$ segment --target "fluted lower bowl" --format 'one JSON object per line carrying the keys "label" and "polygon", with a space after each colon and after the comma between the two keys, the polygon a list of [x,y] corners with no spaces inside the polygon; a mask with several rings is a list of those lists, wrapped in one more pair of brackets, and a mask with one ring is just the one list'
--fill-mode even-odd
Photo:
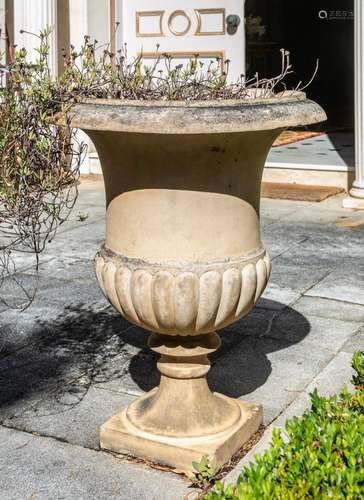
{"label": "fluted lower bowl", "polygon": [[271,262],[267,252],[263,249],[234,261],[204,264],[189,264],[184,267],[174,267],[165,263],[161,265],[149,263],[123,257],[104,247],[97,255],[95,260],[97,277],[105,295],[116,309],[127,319],[133,323],[158,333],[170,335],[199,335],[219,329],[241,318],[251,310],[263,292],[269,279],[271,268]]}

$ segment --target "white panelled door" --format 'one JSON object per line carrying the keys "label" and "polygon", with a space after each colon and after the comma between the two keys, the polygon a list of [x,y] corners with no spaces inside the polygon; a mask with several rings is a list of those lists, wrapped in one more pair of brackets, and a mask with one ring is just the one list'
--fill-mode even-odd
{"label": "white panelled door", "polygon": [[117,15],[120,25],[117,41],[119,48],[126,42],[129,59],[142,53],[145,64],[152,63],[155,59],[158,45],[158,53],[169,53],[174,59],[175,63],[185,62],[196,54],[202,60],[209,61],[217,57],[224,61],[229,58],[229,80],[235,80],[245,73],[245,40],[244,17],[244,0],[117,0]]}

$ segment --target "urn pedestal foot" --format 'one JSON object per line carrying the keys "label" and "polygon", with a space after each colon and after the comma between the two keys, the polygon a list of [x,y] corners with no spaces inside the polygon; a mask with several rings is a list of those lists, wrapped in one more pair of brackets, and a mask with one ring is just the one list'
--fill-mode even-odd
{"label": "urn pedestal foot", "polygon": [[152,334],[149,343],[150,347],[161,355],[158,365],[161,376],[160,386],[139,398],[119,414],[113,417],[101,427],[100,438],[101,448],[118,453],[132,455],[188,472],[192,472],[192,461],[199,461],[206,453],[210,458],[211,465],[218,468],[226,463],[258,429],[262,421],[262,410],[260,406],[227,397],[210,391],[205,377],[211,367],[207,356],[220,346],[220,340],[216,332],[208,335],[196,336],[175,337]]}

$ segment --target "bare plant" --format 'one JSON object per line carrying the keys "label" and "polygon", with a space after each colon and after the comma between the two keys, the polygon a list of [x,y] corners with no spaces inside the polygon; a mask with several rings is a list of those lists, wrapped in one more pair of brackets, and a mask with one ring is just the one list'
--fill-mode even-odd
{"label": "bare plant", "polygon": [[1,280],[16,269],[13,259],[14,252],[25,252],[33,255],[37,267],[39,254],[43,251],[47,242],[53,238],[58,226],[65,221],[76,200],[79,166],[85,146],[77,141],[67,119],[63,128],[55,127],[52,119],[55,112],[64,111],[67,115],[68,103],[63,98],[63,88],[51,75],[48,62],[50,30],[46,30],[39,35],[40,42],[36,61],[28,63],[25,48],[18,51],[13,62],[2,68],[2,73],[6,75],[7,85],[0,89],[0,276]]}
{"label": "bare plant", "polygon": [[[288,50],[281,49],[281,71],[277,76],[270,78],[262,78],[256,73],[253,78],[246,79],[245,75],[241,75],[237,81],[230,83],[229,76],[230,60],[223,61],[218,58],[206,62],[200,61],[198,52],[185,65],[177,63],[170,55],[159,52],[159,45],[157,48],[155,61],[149,66],[143,63],[143,53],[130,61],[126,46],[116,54],[112,54],[107,48],[100,57],[96,43],[85,37],[85,43],[80,52],[75,51],[73,46],[69,55],[65,55],[65,77],[78,97],[119,99],[130,100],[165,101],[226,100],[230,99],[249,100],[256,98],[265,99],[276,97],[278,92],[287,92],[285,80],[293,71]],[[290,93],[301,92],[304,88],[301,81]],[[317,72],[317,65],[312,80]]]}
{"label": "bare plant", "polygon": [[[214,59],[206,63],[202,62],[197,54],[185,65],[178,64],[167,54],[159,53],[151,66],[144,65],[142,55],[129,61],[126,46],[116,54],[111,53],[108,47],[103,48],[86,36],[79,52],[72,46],[64,52],[64,73],[58,78],[52,76],[49,63],[51,29],[47,29],[35,35],[39,40],[36,60],[31,62],[25,49],[17,50],[12,63],[0,67],[1,81],[7,83],[0,88],[0,283],[17,268],[12,257],[18,252],[27,252],[34,256],[36,268],[38,264],[39,255],[54,236],[59,226],[66,220],[76,201],[79,169],[86,146],[77,141],[77,135],[71,127],[70,111],[73,104],[88,98],[100,98],[126,100],[165,101],[250,100],[256,98],[265,99],[300,91],[303,87],[301,83],[293,90],[287,91],[284,80],[293,72],[289,52],[282,49],[282,66],[279,76],[260,80],[259,75],[247,80],[243,74],[236,82],[229,82],[229,60]],[[60,112],[63,117],[62,124],[55,118]],[[30,293],[28,305],[34,295]]]}

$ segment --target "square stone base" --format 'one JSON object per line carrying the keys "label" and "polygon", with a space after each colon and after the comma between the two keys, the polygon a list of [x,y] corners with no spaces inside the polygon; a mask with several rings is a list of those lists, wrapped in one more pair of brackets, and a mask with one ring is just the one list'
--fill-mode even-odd
{"label": "square stone base", "polygon": [[206,454],[209,456],[211,465],[216,468],[220,468],[229,461],[232,457],[259,428],[262,422],[262,406],[238,400],[234,400],[241,410],[241,418],[237,423],[226,431],[210,436],[187,438],[174,438],[146,433],[132,424],[126,416],[126,409],[106,422],[100,429],[100,445],[102,449],[147,460],[155,463],[167,465],[175,469],[188,473],[193,471],[192,462],[201,460],[202,456]]}

